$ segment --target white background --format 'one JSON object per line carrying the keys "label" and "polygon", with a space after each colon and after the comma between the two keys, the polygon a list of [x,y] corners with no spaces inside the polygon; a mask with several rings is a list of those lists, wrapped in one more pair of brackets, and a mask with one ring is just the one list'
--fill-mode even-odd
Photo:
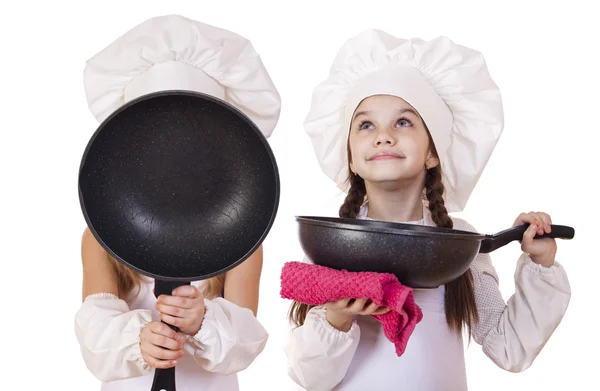
{"label": "white background", "polygon": [[[474,343],[467,350],[468,379],[471,390],[561,390],[581,380],[593,384],[584,389],[597,389],[599,337],[597,279],[600,272],[597,245],[598,193],[593,190],[598,184],[599,78],[598,40],[600,31],[590,2],[512,1],[493,2],[423,1],[304,1],[300,2],[222,1],[102,1],[94,2],[3,2],[0,12],[0,100],[2,225],[1,320],[3,381],[13,379],[21,390],[52,389],[98,390],[100,386],[83,364],[73,330],[73,317],[81,302],[80,240],[84,225],[77,197],[77,176],[81,155],[97,124],[87,107],[82,82],[84,62],[130,28],[148,18],[164,14],[176,13],[242,34],[251,40],[263,59],[283,97],[282,117],[270,141],[279,165],[281,180],[281,202],[277,219],[266,242],[259,317],[271,335],[266,349],[250,368],[239,375],[242,391],[260,390],[269,385],[283,391],[289,384],[282,347],[287,329],[286,314],[290,302],[279,298],[279,272],[284,262],[302,259],[294,215],[335,215],[342,198],[333,184],[321,173],[301,124],[309,107],[312,88],[326,76],[330,64],[342,41],[367,28],[379,28],[399,36],[429,38],[445,34],[456,42],[482,51],[503,95],[506,119],[505,132],[465,211],[461,214],[483,233],[494,233],[509,227],[521,211],[542,210],[551,214],[555,223],[573,226],[577,233],[574,241],[559,241],[558,259],[568,271],[573,295],[566,317],[531,368],[518,375],[499,370]],[[513,293],[513,273],[520,247],[515,241],[491,254],[501,279],[501,290],[506,299]]]}

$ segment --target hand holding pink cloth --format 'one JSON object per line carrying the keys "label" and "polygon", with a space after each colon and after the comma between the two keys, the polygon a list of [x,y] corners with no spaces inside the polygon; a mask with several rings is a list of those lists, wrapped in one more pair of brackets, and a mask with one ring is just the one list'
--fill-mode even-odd
{"label": "hand holding pink cloth", "polygon": [[382,324],[384,333],[389,340],[395,344],[396,354],[400,357],[404,352],[410,336],[423,317],[421,309],[416,305],[412,288],[403,286],[393,274],[370,272],[349,272],[345,270],[336,270],[318,265],[300,262],[289,262],[284,265],[281,275],[281,297],[310,305],[320,305],[343,298],[370,298],[376,305],[387,307],[390,311],[381,315],[371,315]]}

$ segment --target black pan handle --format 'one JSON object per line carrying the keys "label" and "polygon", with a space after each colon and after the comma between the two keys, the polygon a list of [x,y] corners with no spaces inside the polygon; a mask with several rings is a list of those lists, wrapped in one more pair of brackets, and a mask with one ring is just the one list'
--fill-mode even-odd
{"label": "black pan handle", "polygon": [[[479,252],[482,253],[488,253],[506,245],[512,241],[521,240],[524,233],[530,225],[528,224],[524,224],[516,227],[510,228],[493,235],[488,235],[482,242]],[[536,235],[534,239],[548,238],[565,239],[573,239],[574,235],[574,230],[572,227],[561,225],[553,225],[551,227],[551,232],[540,235]]]}
{"label": "black pan handle", "polygon": [[[176,391],[175,378],[175,367],[164,369],[155,369],[154,380],[150,391]],[[154,293],[156,298],[163,294],[167,295],[171,295],[173,290],[180,286],[186,285],[190,285],[190,281],[167,281],[155,279],[154,286]],[[161,320],[162,322],[166,324],[172,329],[177,332],[180,330],[175,326],[169,324]]]}

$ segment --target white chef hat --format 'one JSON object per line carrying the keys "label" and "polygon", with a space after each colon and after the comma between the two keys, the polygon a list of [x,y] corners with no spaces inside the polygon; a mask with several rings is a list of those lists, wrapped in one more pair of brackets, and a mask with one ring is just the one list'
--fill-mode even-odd
{"label": "white chef hat", "polygon": [[430,132],[441,161],[446,192],[446,205],[450,213],[463,210],[503,130],[503,107],[499,90],[489,74],[482,53],[456,44],[446,37],[441,37],[428,41],[420,39],[401,39],[379,30],[367,30],[348,40],[340,49],[330,70],[328,78],[317,86],[313,93],[311,107],[304,124],[305,130],[310,137],[317,157],[323,171],[344,191],[348,190],[348,179],[347,139],[352,115],[362,100],[373,95],[392,95],[402,98],[419,112]]}
{"label": "white chef hat", "polygon": [[278,122],[281,106],[280,96],[259,56],[249,41],[240,35],[177,15],[168,15],[148,19],[130,30],[86,62],[84,73],[84,84],[89,108],[98,121],[102,122],[113,112],[127,102],[144,94],[166,90],[189,90],[208,94],[225,101],[238,109],[250,118],[266,137],[270,136]]}

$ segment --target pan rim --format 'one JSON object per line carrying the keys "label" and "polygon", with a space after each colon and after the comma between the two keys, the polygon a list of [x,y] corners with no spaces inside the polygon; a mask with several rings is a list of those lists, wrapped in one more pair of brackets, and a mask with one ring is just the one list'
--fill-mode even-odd
{"label": "pan rim", "polygon": [[[448,232],[448,228],[430,226],[426,226],[427,232],[413,229],[415,226],[422,227],[414,224],[392,222],[373,220],[359,220],[347,218],[320,216],[312,216],[305,215],[301,216],[296,216],[296,221],[301,224],[356,231],[374,233],[382,233],[395,235],[429,237],[433,236],[441,238],[469,240],[476,240],[480,241],[486,238],[486,235],[474,232],[452,229],[452,232]],[[360,224],[356,224],[357,221],[373,221],[372,226]]]}
{"label": "pan rim", "polygon": [[[254,122],[244,113],[239,109],[228,103],[211,95],[195,91],[185,90],[164,90],[147,94],[132,100],[116,109],[98,126],[89,140],[84,151],[79,165],[77,186],[79,202],[85,222],[90,231],[99,243],[115,260],[145,276],[156,280],[178,282],[188,282],[205,280],[226,273],[246,261],[263,243],[272,229],[280,206],[281,184],[278,165],[273,151],[267,139]],[[268,222],[265,226],[262,234],[256,242],[254,246],[235,262],[228,266],[212,273],[185,277],[176,277],[160,275],[146,271],[126,261],[112,250],[102,239],[96,230],[90,219],[81,187],[81,176],[89,153],[95,140],[106,125],[115,117],[123,111],[136,104],[143,101],[164,96],[178,96],[176,95],[199,97],[211,101],[235,113],[246,122],[263,144],[272,166],[274,178],[274,204]]]}

